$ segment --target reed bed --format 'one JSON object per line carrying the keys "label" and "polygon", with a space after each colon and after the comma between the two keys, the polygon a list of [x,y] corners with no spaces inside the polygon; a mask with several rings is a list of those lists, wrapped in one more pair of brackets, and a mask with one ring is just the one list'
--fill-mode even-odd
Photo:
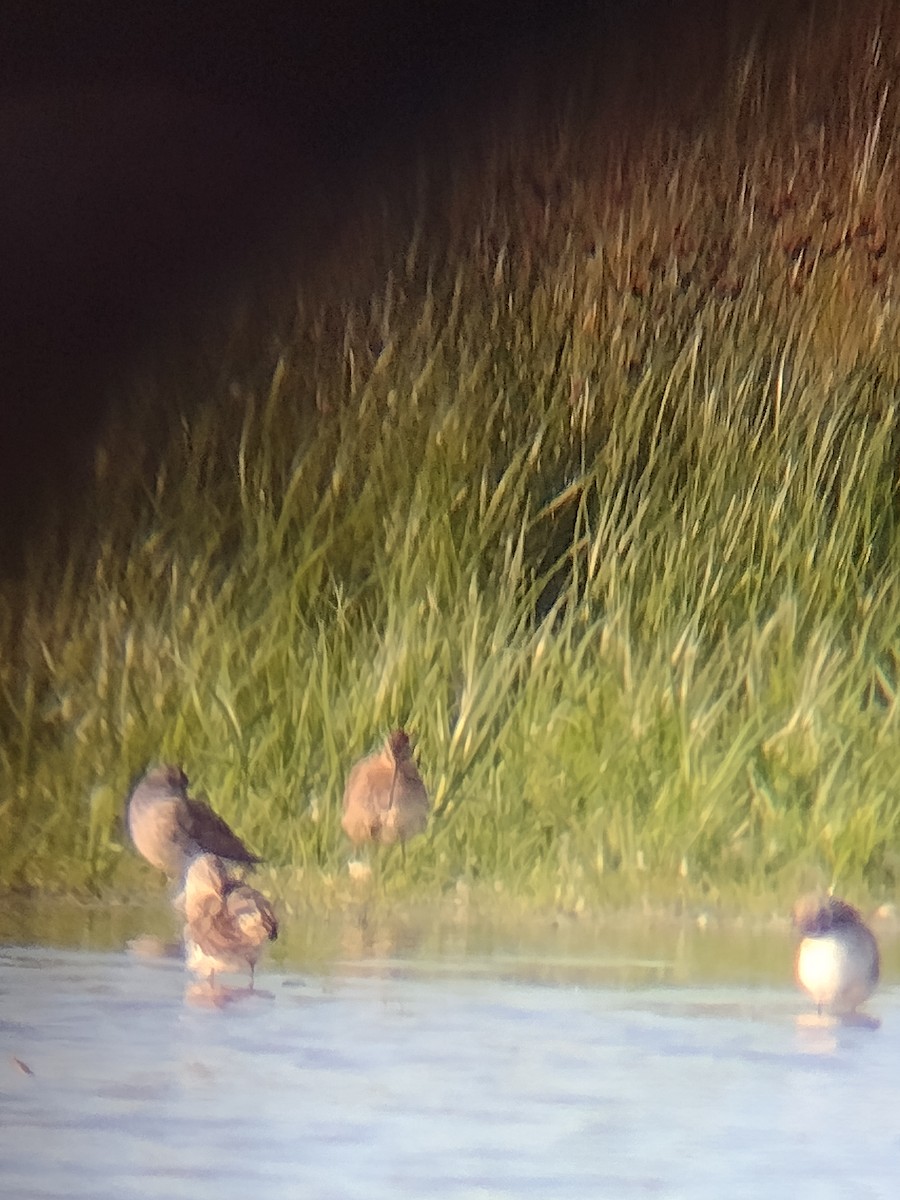
{"label": "reed bed", "polygon": [[[897,709],[900,608],[897,476],[900,313],[896,302],[900,27],[893,9],[864,4],[846,12],[822,9],[786,43],[742,42],[713,100],[676,118],[652,110],[629,123],[587,75],[541,122],[520,116],[461,155],[452,181],[422,187],[421,209],[401,231],[372,222],[347,236],[377,238],[378,286],[324,299],[301,294],[287,319],[262,331],[250,356],[223,336],[191,374],[136,383],[97,444],[92,496],[64,538],[48,529],[0,600],[0,881],[10,887],[129,889],[155,885],[126,848],[119,816],[129,781],[149,760],[177,759],[252,847],[268,858],[285,894],[341,903],[354,894],[339,822],[342,786],[351,762],[399,722],[413,731],[435,810],[429,834],[385,864],[384,884],[393,894],[470,895],[579,913],[622,899],[780,895],[813,881],[881,896],[896,884],[900,762]],[[140,452],[160,423],[168,431],[159,456]],[[443,178],[424,156],[418,178]]]}

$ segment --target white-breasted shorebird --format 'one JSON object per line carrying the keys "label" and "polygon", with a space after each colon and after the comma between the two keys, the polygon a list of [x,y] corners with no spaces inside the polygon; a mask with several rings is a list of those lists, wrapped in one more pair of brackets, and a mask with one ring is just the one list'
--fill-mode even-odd
{"label": "white-breasted shorebird", "polygon": [[803,897],[795,904],[792,915],[793,923],[800,937],[795,956],[795,974],[797,982],[810,995],[820,1014],[825,1010],[840,1015],[853,1013],[871,994],[879,981],[880,959],[876,939],[856,908],[838,898],[814,893]]}
{"label": "white-breasted shorebird", "polygon": [[409,738],[404,729],[397,729],[390,734],[381,750],[358,761],[352,768],[346,784],[343,800],[342,828],[354,844],[370,842],[388,846],[404,842],[426,830],[430,809],[430,800],[413,756]]}
{"label": "white-breasted shorebird", "polygon": [[255,968],[265,942],[277,939],[278,922],[271,904],[261,893],[241,881],[229,876],[222,861],[212,854],[206,853],[193,858],[186,873],[184,887],[184,904],[186,921],[184,929],[185,959],[188,969],[202,978],[212,987],[217,973],[242,973],[249,970],[251,990],[254,985]]}
{"label": "white-breasted shorebird", "polygon": [[127,825],[133,842],[139,853],[150,863],[178,882],[182,881],[190,861],[202,853],[211,853],[222,859],[246,865],[253,865],[262,861],[251,853],[223,819],[204,801],[188,795],[188,778],[178,765],[160,765],[150,769],[138,780],[127,801]]}

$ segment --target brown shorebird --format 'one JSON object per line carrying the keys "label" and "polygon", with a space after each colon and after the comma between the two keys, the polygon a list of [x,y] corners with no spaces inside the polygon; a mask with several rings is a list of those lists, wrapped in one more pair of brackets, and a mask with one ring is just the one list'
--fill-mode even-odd
{"label": "brown shorebird", "polygon": [[800,936],[795,959],[795,974],[797,981],[811,996],[820,1014],[826,1009],[837,1014],[850,1014],[871,995],[879,980],[880,962],[876,939],[855,908],[836,897],[812,893],[803,897],[795,904],[792,915],[794,925]]}
{"label": "brown shorebird", "polygon": [[146,860],[178,882],[182,880],[191,860],[205,852],[236,863],[251,865],[259,863],[260,859],[250,852],[222,818],[204,801],[188,795],[188,778],[179,766],[161,765],[148,770],[133,788],[127,803],[127,825],[135,847]]}
{"label": "brown shorebird", "polygon": [[412,754],[409,738],[402,728],[389,734],[383,749],[358,761],[351,770],[344,793],[342,827],[353,843],[371,842],[387,846],[405,842],[425,830],[430,810],[430,801]]}
{"label": "brown shorebird", "polygon": [[204,978],[214,988],[216,973],[241,973],[249,969],[251,991],[254,985],[255,967],[265,942],[277,939],[278,923],[272,906],[262,894],[241,881],[229,877],[223,863],[214,854],[204,853],[193,859],[188,868],[184,886],[185,925],[184,932],[186,964],[192,972]]}

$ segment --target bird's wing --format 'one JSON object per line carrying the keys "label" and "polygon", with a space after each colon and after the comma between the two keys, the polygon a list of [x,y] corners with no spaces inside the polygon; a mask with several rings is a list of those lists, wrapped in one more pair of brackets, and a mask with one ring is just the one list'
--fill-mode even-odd
{"label": "bird's wing", "polygon": [[182,828],[186,835],[190,838],[204,851],[228,860],[248,864],[255,864],[261,861],[259,857],[251,853],[223,819],[211,807],[208,803],[193,797],[187,797],[182,808]]}
{"label": "bird's wing", "polygon": [[400,764],[399,770],[404,782],[404,787],[410,797],[414,796],[430,808],[430,802],[425,785],[415,764],[411,759]]}
{"label": "bird's wing", "polygon": [[231,881],[225,890],[224,903],[229,921],[238,927],[244,935],[256,940],[268,939],[275,940],[278,932],[277,918],[269,901],[260,893],[249,886],[236,881]]}

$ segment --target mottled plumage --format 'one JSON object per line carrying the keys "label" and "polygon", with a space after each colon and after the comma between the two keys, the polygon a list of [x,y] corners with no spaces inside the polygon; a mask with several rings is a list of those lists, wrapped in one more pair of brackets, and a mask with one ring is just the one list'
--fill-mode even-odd
{"label": "mottled plumage", "polygon": [[398,729],[390,734],[381,750],[360,760],[351,770],[344,793],[342,827],[353,843],[372,842],[387,845],[404,842],[425,831],[430,810],[429,797],[412,755],[409,739],[404,730]]}
{"label": "mottled plumage", "polygon": [[186,922],[184,932],[186,963],[189,969],[212,983],[217,972],[243,972],[249,970],[252,989],[256,964],[266,941],[275,940],[279,930],[273,907],[262,894],[240,881],[229,877],[222,862],[213,854],[201,854],[191,862],[185,878],[184,899]]}
{"label": "mottled plumage", "polygon": [[820,1013],[825,1009],[841,1014],[851,1013],[871,995],[879,980],[880,962],[876,939],[854,907],[835,897],[812,894],[800,899],[794,907],[793,922],[800,936],[795,959],[795,973],[797,981],[811,996]]}
{"label": "mottled plumage", "polygon": [[249,851],[226,823],[206,802],[188,795],[188,778],[179,766],[163,765],[151,769],[137,782],[127,801],[127,821],[129,832],[136,848],[146,860],[175,880],[181,881],[191,860],[201,853],[210,853],[227,860],[248,865],[259,863],[260,859]]}

